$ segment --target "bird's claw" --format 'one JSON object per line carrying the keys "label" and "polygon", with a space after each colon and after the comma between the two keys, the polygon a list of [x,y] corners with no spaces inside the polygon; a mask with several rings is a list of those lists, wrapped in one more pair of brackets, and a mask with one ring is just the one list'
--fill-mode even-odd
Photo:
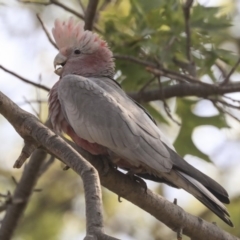
{"label": "bird's claw", "polygon": [[147,193],[147,185],[145,181],[141,178],[135,175],[134,174],[133,172],[129,171],[128,171],[126,175],[128,175],[131,179],[140,184],[142,188],[143,188],[145,193]]}
{"label": "bird's claw", "polygon": [[112,168],[117,169],[117,166],[113,164],[113,162],[106,156],[101,156],[101,157],[103,164],[103,171],[102,175],[104,176],[107,175],[111,167]]}

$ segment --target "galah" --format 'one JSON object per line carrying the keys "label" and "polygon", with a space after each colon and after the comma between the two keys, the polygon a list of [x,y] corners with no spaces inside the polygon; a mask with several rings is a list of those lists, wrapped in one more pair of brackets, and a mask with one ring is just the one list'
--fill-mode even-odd
{"label": "galah", "polygon": [[106,42],[101,39],[98,35],[90,31],[85,31],[81,23],[77,23],[71,18],[65,22],[56,20],[52,32],[59,51],[54,60],[54,67],[60,66],[55,71],[60,77],[59,81],[52,87],[49,97],[49,116],[56,132],[63,132],[69,135],[76,144],[92,154],[110,156],[116,165],[121,168],[128,169],[142,177],[165,183],[177,188],[182,188],[194,196],[229,225],[233,226],[228,212],[223,203],[227,204],[230,202],[226,190],[212,179],[189,164],[176,153],[174,148],[164,136],[151,117],[140,105],[136,103],[125,93],[114,79],[115,68],[113,55]]}

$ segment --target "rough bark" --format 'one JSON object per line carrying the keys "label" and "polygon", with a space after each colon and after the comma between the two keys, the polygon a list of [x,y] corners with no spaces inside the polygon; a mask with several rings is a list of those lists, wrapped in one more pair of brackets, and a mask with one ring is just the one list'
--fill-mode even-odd
{"label": "rough bark", "polygon": [[[98,173],[94,167],[87,161],[75,150],[62,139],[41,123],[37,118],[21,109],[3,94],[0,91],[0,113],[6,118],[25,141],[25,146],[20,156],[23,156],[27,151],[27,147],[30,143],[32,146],[41,146],[49,152],[56,156],[69,166],[80,175],[83,181],[85,195],[87,231],[86,239],[94,239],[95,236],[98,239],[115,239],[104,234],[103,223],[103,218],[101,190]],[[5,232],[4,226],[11,226],[12,217],[5,217],[0,230],[0,240],[7,240],[11,238],[9,231]],[[21,214],[24,208],[24,206],[21,211],[12,214]],[[19,166],[19,163],[15,164],[15,166]],[[25,201],[26,197],[22,196],[22,197]],[[22,158],[20,162],[22,164]],[[9,216],[8,212],[6,216]],[[31,187],[29,187],[30,192]]]}

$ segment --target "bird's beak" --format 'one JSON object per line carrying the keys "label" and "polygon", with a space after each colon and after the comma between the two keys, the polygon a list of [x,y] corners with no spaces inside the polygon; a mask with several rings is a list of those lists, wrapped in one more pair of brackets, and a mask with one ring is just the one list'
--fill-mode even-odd
{"label": "bird's beak", "polygon": [[55,58],[54,61],[54,65],[55,71],[54,71],[57,75],[61,76],[63,68],[62,68],[65,64],[67,60],[67,58],[65,56],[60,53],[58,53]]}

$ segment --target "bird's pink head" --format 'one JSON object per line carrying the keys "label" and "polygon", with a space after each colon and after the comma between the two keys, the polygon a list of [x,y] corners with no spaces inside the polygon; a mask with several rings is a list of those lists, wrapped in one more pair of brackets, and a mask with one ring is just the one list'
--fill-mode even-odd
{"label": "bird's pink head", "polygon": [[69,74],[75,74],[85,76],[106,76],[113,77],[114,71],[114,63],[112,53],[108,47],[107,43],[103,40],[96,34],[90,31],[85,31],[82,23],[75,23],[72,17],[67,21],[62,22],[58,20],[55,21],[55,25],[52,31],[56,44],[59,50],[59,54],[55,58],[54,62],[54,66],[60,65],[63,66],[55,71],[58,75],[63,76]]}

